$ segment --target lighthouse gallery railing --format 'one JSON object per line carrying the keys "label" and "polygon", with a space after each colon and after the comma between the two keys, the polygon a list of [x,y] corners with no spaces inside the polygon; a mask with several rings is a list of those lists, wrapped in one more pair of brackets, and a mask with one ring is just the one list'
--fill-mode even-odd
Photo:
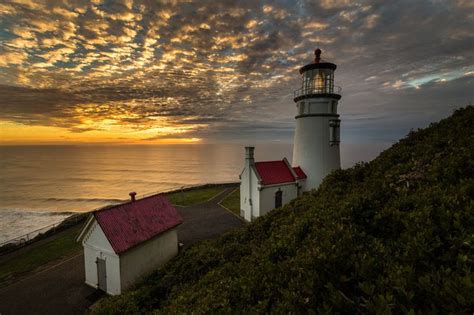
{"label": "lighthouse gallery railing", "polygon": [[303,87],[294,91],[294,98],[306,95],[317,94],[340,94],[342,90],[343,89],[339,86],[315,86],[311,87]]}

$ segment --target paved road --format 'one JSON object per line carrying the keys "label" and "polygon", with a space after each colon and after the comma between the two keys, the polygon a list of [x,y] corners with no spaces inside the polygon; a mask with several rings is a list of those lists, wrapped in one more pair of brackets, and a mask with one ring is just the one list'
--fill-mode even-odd
{"label": "paved road", "polygon": [[185,247],[197,241],[216,237],[232,229],[243,225],[243,220],[218,205],[223,199],[235,189],[235,187],[227,189],[222,193],[206,203],[190,207],[178,208],[179,212],[183,218],[183,223],[178,230],[179,238],[180,242],[184,244]]}
{"label": "paved road", "polygon": [[[100,297],[100,292],[85,285],[84,280],[84,273],[83,254],[81,253],[39,272],[30,275],[6,287],[0,288],[0,315],[19,314],[81,314]],[[241,219],[219,206],[218,202],[225,198],[234,188],[229,188],[212,200],[202,204],[190,207],[178,208],[184,222],[178,229],[179,239],[186,246],[200,240],[213,238],[225,232],[244,224]]]}

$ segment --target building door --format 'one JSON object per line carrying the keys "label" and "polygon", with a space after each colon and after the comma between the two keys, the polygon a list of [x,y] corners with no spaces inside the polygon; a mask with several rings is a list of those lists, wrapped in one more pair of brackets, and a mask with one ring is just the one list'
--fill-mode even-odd
{"label": "building door", "polygon": [[280,190],[275,193],[275,208],[278,208],[282,206],[282,191]]}
{"label": "building door", "polygon": [[97,258],[96,264],[97,264],[98,287],[98,289],[103,290],[101,291],[107,292],[107,286],[106,277],[107,279],[106,272],[106,263],[105,259],[103,259]]}

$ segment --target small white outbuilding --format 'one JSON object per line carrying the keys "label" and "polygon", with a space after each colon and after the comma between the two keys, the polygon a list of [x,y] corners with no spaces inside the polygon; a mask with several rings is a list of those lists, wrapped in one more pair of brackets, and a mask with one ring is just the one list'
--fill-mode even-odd
{"label": "small white outbuilding", "polygon": [[280,160],[255,162],[254,157],[254,147],[246,147],[245,160],[245,166],[240,176],[240,214],[247,221],[252,221],[256,218],[264,215],[273,209],[278,208],[286,204],[300,195],[306,180],[306,175],[300,167],[291,167],[286,158]]}
{"label": "small white outbuilding", "polygon": [[131,193],[132,200],[127,203],[113,206],[93,212],[77,239],[82,242],[84,249],[85,275],[85,283],[90,286],[102,290],[111,295],[117,295],[133,285],[141,278],[164,264],[178,253],[178,243],[177,226],[182,223],[182,219],[165,195],[159,194],[135,201],[135,194]]}

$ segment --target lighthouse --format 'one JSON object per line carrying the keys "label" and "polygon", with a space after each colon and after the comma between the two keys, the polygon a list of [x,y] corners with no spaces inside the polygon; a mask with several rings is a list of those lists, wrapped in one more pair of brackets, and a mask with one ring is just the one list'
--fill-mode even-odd
{"label": "lighthouse", "polygon": [[299,196],[304,192],[318,187],[325,176],[334,170],[340,168],[340,153],[339,149],[340,137],[340,120],[337,111],[338,102],[341,98],[341,88],[334,85],[334,72],[336,68],[335,64],[321,60],[321,50],[316,48],[314,62],[304,66],[300,69],[301,79],[301,87],[293,93],[297,109],[296,120],[296,127],[293,151],[293,160],[291,166],[286,158],[268,161],[254,161],[254,147],[245,147],[245,167],[240,175],[240,214],[246,221],[252,221],[258,217],[283,206]]}
{"label": "lighthouse", "polygon": [[338,102],[341,98],[341,88],[334,85],[334,72],[337,66],[333,63],[321,60],[321,51],[318,47],[315,51],[315,58],[313,62],[302,67],[299,71],[301,75],[301,87],[294,92],[294,100],[297,109],[292,164],[301,168],[307,176],[302,190],[307,191],[318,187],[325,176],[334,170],[340,168],[340,120],[337,112]]}

